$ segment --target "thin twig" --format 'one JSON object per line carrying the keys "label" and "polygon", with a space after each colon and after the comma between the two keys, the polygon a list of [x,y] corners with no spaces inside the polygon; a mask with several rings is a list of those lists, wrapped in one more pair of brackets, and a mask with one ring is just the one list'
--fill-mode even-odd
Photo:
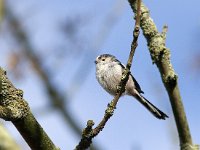
{"label": "thin twig", "polygon": [[92,129],[94,122],[91,120],[88,121],[87,124],[86,128],[83,130],[82,134],[82,138],[78,145],[76,146],[75,150],[83,150],[88,148],[92,142],[92,139],[100,133],[100,131],[102,131],[105,126],[107,122],[113,114],[120,97],[125,90],[125,86],[129,76],[130,72],[130,70],[134,53],[137,46],[137,40],[138,40],[140,25],[139,27],[140,21],[140,12],[141,0],[138,0],[138,6],[137,4],[138,9],[136,19],[136,21],[133,33],[133,40],[131,46],[131,48],[128,61],[126,67],[126,68],[122,74],[122,77],[117,89],[119,89],[118,90],[114,98],[108,105],[103,118],[96,128]]}
{"label": "thin twig", "polygon": [[130,52],[128,61],[126,67],[130,70],[132,62],[133,57],[135,52],[135,50],[138,44],[137,42],[139,34],[140,27],[140,23],[141,7],[141,0],[137,0],[137,7],[136,18],[135,27],[133,33],[133,38],[134,36],[131,46],[131,50]]}

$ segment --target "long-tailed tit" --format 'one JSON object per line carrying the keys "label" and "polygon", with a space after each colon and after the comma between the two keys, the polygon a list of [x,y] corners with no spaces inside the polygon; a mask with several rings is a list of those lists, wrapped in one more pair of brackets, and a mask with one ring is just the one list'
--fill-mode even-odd
{"label": "long-tailed tit", "polygon": [[[125,69],[124,65],[118,60],[113,56],[109,54],[103,54],[99,56],[98,56],[95,61],[96,67],[96,77],[101,86],[109,93],[112,95],[115,95],[117,91],[117,86],[119,83],[121,79],[123,70]],[[164,119],[169,117],[165,114],[165,113],[160,110],[146,99],[146,98],[141,95],[141,93],[145,93],[141,90],[140,86],[133,76],[134,75],[130,74],[129,77],[128,81],[127,81],[125,89],[126,89],[123,95],[129,95],[134,97],[150,111],[153,115],[159,119]]]}

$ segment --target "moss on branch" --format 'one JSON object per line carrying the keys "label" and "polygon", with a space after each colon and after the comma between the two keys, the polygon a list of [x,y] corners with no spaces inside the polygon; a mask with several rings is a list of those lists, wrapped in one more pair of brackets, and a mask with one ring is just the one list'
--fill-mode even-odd
{"label": "moss on branch", "polygon": [[[193,145],[192,140],[187,120],[182,102],[180,93],[178,85],[178,77],[174,70],[172,65],[170,61],[170,51],[165,45],[167,28],[168,27],[164,26],[162,33],[159,33],[155,24],[150,16],[148,8],[142,3],[141,6],[141,15],[140,26],[147,41],[147,43],[152,60],[157,66],[160,72],[162,80],[168,93],[168,94],[172,108],[175,119],[178,132],[179,136],[180,146],[182,150],[194,150],[197,147]],[[136,13],[137,9],[137,4],[136,0],[129,0],[129,2],[132,8],[134,13]],[[185,146],[183,146],[187,144],[186,149],[182,147],[186,147]]]}
{"label": "moss on branch", "polygon": [[6,71],[0,68],[0,87],[1,85],[0,92],[0,118],[3,118],[4,120],[15,121],[15,120],[23,118],[27,116],[30,109],[27,102],[23,99],[23,91],[19,89],[16,89],[8,79],[6,75]]}
{"label": "moss on branch", "polygon": [[18,130],[32,150],[58,150],[58,149],[53,143],[45,132],[35,118],[31,112],[27,102],[23,99],[23,91],[14,87],[12,83],[9,80],[6,75],[6,71],[4,71],[0,66],[0,118],[4,119],[5,120],[12,121],[12,122]]}

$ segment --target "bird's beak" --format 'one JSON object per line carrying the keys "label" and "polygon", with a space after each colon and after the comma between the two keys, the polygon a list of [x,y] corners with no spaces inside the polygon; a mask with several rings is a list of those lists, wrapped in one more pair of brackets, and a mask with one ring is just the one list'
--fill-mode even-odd
{"label": "bird's beak", "polygon": [[97,60],[93,61],[96,63],[94,64],[97,64]]}

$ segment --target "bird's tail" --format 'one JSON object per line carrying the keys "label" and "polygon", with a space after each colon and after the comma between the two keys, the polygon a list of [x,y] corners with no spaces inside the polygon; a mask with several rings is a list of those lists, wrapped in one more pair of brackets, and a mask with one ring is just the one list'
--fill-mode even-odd
{"label": "bird's tail", "polygon": [[164,119],[169,117],[165,114],[165,113],[160,110],[150,102],[144,97],[140,94],[137,92],[137,95],[136,93],[135,98],[149,110],[156,118],[166,120]]}

